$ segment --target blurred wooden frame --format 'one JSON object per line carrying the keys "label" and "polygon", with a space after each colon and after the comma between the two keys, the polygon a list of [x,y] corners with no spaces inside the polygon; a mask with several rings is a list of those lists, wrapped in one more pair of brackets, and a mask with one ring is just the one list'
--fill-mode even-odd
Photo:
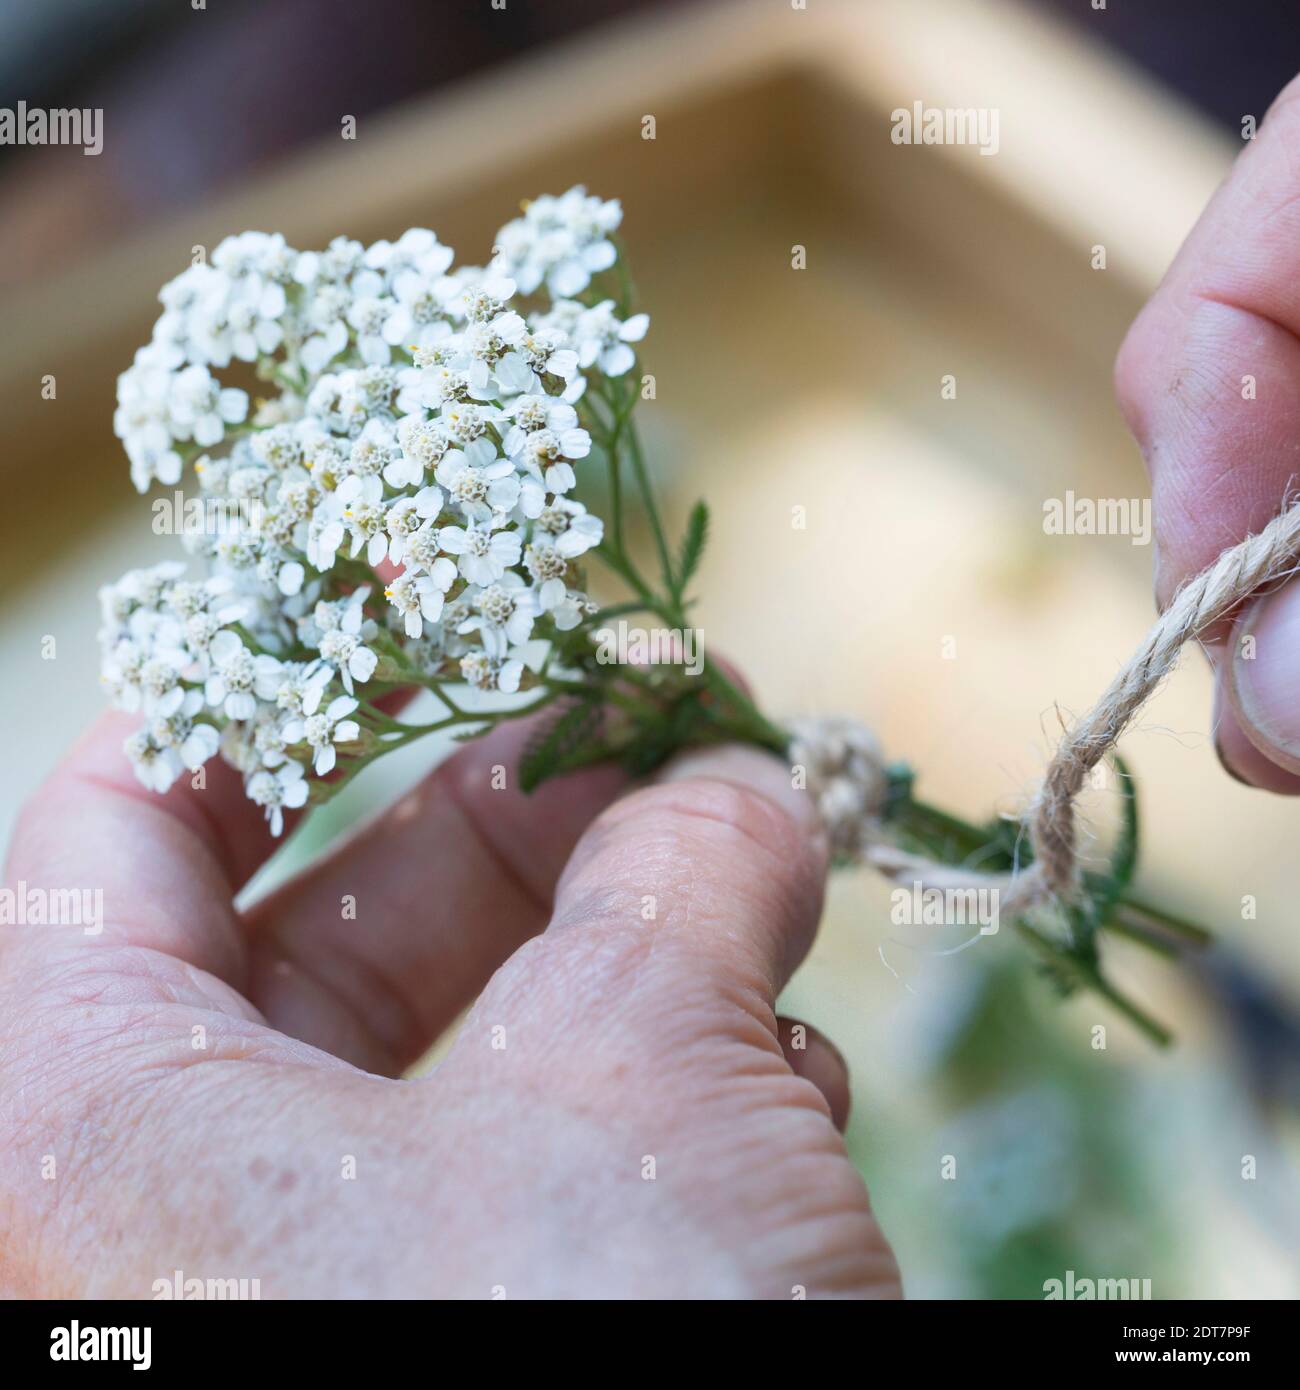
{"label": "blurred wooden frame", "polygon": [[[1007,0],[811,0],[803,10],[785,0],[744,0],[657,12],[607,26],[420,102],[362,121],[355,141],[329,140],[218,202],[181,211],[164,226],[94,254],[52,281],[32,286],[4,308],[0,353],[1,469],[8,477],[4,587],[39,563],[20,538],[58,487],[64,527],[88,524],[128,493],[124,462],[110,431],[115,378],[149,334],[159,286],[189,262],[192,248],[249,227],[281,230],[297,246],[319,245],[341,232],[367,239],[426,224],[474,260],[522,194],[582,182],[626,202],[633,245],[667,243],[689,257],[697,209],[778,185],[827,202],[844,223],[869,215],[904,223],[920,254],[961,265],[1030,315],[1041,314],[1043,276],[1091,276],[1090,247],[1108,247],[1108,270],[1085,296],[1098,317],[1077,327],[1109,353],[1120,327],[1150,290],[1229,162],[1232,144],[1098,46]],[[919,99],[936,106],[997,107],[1002,115],[999,153],[983,159],[967,148],[901,149],[890,142],[890,111]],[[58,399],[42,400],[41,379],[54,374]],[[656,116],[655,141],[642,139],[642,117]]]}

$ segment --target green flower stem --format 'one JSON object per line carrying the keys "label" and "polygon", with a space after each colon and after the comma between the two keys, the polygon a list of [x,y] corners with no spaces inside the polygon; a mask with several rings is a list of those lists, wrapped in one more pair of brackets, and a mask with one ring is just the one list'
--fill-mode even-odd
{"label": "green flower stem", "polygon": [[627,259],[622,239],[611,232],[610,239],[616,249],[616,260],[613,268],[618,284],[618,306],[619,316],[625,319],[629,316],[636,297],[634,284],[627,267]]}
{"label": "green flower stem", "polygon": [[635,613],[647,611],[648,607],[646,601],[639,600],[614,604],[603,607],[594,615],[592,626],[594,628],[610,620]]}
{"label": "green flower stem", "polygon": [[1128,921],[1122,913],[1114,912],[1107,924],[1109,930],[1143,947],[1151,952],[1172,960],[1178,959],[1180,954],[1176,946],[1165,940],[1155,936]]}
{"label": "green flower stem", "polygon": [[1203,928],[1179,918],[1162,909],[1157,909],[1146,903],[1129,896],[1121,898],[1120,907],[1123,914],[1133,925],[1162,928],[1198,947],[1210,945],[1213,939],[1212,934]]}
{"label": "green flower stem", "polygon": [[[681,596],[678,590],[666,537],[634,422],[628,417],[625,431],[628,442],[631,465],[652,531],[659,558],[663,581],[675,604],[680,604]],[[631,393],[635,399],[635,386]]]}
{"label": "green flower stem", "polygon": [[789,735],[766,718],[757,707],[716,664],[706,659],[703,676],[715,692],[727,703],[739,709],[743,717],[740,727],[747,739],[783,757],[788,753]]}
{"label": "green flower stem", "polygon": [[524,705],[505,710],[481,712],[461,711],[425,724],[408,724],[392,719],[372,704],[362,701],[360,708],[376,726],[370,732],[379,734],[381,741],[375,748],[352,761],[343,775],[327,785],[326,799],[331,799],[365,767],[385,754],[428,735],[470,725],[494,726],[499,723],[529,716],[569,693],[569,689],[553,688]]}
{"label": "green flower stem", "polygon": [[1095,966],[1090,965],[1064,947],[1052,941],[1036,929],[1020,921],[1016,926],[1017,931],[1052,967],[1103,997],[1119,1012],[1125,1016],[1157,1046],[1167,1047],[1173,1039],[1170,1031],[1154,1019],[1110,983]]}
{"label": "green flower stem", "polygon": [[660,613],[662,607],[660,599],[650,590],[622,549],[617,543],[606,540],[596,547],[595,554],[636,592],[644,610]]}
{"label": "green flower stem", "polygon": [[427,733],[442,723],[412,724],[399,721],[388,715],[371,703],[362,701],[359,705],[359,711],[366,715],[371,726],[382,731],[418,734]]}
{"label": "green flower stem", "polygon": [[613,533],[611,539],[612,546],[621,556],[623,552],[624,542],[622,519],[621,474],[616,438],[611,438],[607,456],[608,483],[611,505]]}
{"label": "green flower stem", "polygon": [[[930,856],[950,865],[984,869],[990,872],[1007,872],[1031,862],[1027,844],[1019,864],[1007,851],[1006,843],[991,834],[989,828],[973,824],[909,796],[887,819],[896,836]],[[1197,947],[1208,945],[1214,938],[1206,930],[1147,905],[1126,890],[1116,899],[1112,914],[1101,923],[1134,939],[1153,940],[1151,927],[1159,927]]]}

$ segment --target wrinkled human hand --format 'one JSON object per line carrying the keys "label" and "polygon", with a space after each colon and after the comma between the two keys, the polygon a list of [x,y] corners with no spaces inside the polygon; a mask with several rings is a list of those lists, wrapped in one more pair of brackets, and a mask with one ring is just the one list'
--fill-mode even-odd
{"label": "wrinkled human hand", "polygon": [[[135,784],[120,749],[130,721],[113,715],[100,722],[24,810],[5,879],[32,889],[103,889],[103,930],[27,924],[0,929],[0,1293],[151,1298],[156,1280],[256,1278],[262,1297],[848,1296],[896,1294],[898,1273],[840,1137],[848,1086],[839,1056],[815,1032],[775,1019],[775,996],[810,946],[819,915],[828,853],[780,762],[740,748],[690,755],[650,786],[629,791],[616,769],[599,767],[548,784],[530,797],[493,785],[512,780],[526,727],[508,725],[465,747],[403,800],[294,881],[242,913],[232,899],[274,846],[235,774],[213,763],[205,790],[182,782],[161,799]],[[402,1074],[475,999],[447,1055],[429,1074],[404,1080]]]}

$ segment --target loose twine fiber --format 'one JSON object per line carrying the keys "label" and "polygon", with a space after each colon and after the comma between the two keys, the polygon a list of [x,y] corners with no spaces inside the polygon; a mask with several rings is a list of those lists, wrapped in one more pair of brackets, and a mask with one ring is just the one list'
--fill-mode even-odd
{"label": "loose twine fiber", "polygon": [[981,887],[1000,890],[1000,912],[1016,916],[1049,902],[1069,903],[1076,897],[1080,881],[1075,802],[1090,772],[1103,760],[1174,665],[1184,644],[1201,636],[1257,590],[1291,573],[1300,554],[1300,502],[1295,502],[1259,533],[1223,552],[1211,566],[1182,586],[1137,650],[1093,706],[1066,734],[1057,748],[1023,820],[1034,852],[1031,865],[1011,875],[980,874],[906,853],[888,842],[881,819],[889,782],[879,743],[870,730],[853,720],[837,718],[800,721],[794,726],[790,761],[807,769],[807,783],[836,850],[870,865],[897,882],[907,880],[938,888]]}

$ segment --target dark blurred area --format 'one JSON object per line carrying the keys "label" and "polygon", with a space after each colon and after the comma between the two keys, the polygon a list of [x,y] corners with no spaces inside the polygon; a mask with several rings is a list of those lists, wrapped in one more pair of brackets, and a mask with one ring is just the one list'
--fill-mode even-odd
{"label": "dark blurred area", "polygon": [[[362,121],[415,96],[432,92],[537,47],[627,13],[680,8],[682,0],[502,0],[502,9],[489,0],[368,0],[222,0],[202,8],[203,0],[8,0],[0,13],[0,106],[103,108],[106,137],[101,155],[87,159],[77,147],[34,151],[0,145],[0,284],[15,284],[67,264],[93,238],[103,242],[176,211],[271,165],[300,146],[338,133],[345,114]],[[1246,113],[1260,117],[1275,94],[1300,67],[1300,32],[1294,0],[1108,0],[1036,0],[1037,8],[1052,11],[1122,52],[1234,132]]]}
{"label": "dark blurred area", "polygon": [[[192,204],[234,181],[264,169],[302,145],[338,132],[344,115],[362,121],[412,97],[439,89],[537,46],[648,5],[648,0],[570,0],[546,5],[510,0],[499,10],[488,0],[258,0],[220,0],[201,10],[180,0],[5,0],[0,27],[0,106],[103,108],[106,134],[102,154],[87,159],[79,148],[26,149],[0,145],[0,283],[19,283],[75,256],[87,237],[106,239]],[[671,0],[652,0],[660,8],[672,8]]]}
{"label": "dark blurred area", "polygon": [[1094,9],[1094,0],[1040,0],[1040,4],[1086,27],[1088,35],[1118,49],[1237,135],[1244,115],[1261,119],[1273,98],[1300,69],[1300,12],[1293,0],[1104,0],[1104,10]]}

